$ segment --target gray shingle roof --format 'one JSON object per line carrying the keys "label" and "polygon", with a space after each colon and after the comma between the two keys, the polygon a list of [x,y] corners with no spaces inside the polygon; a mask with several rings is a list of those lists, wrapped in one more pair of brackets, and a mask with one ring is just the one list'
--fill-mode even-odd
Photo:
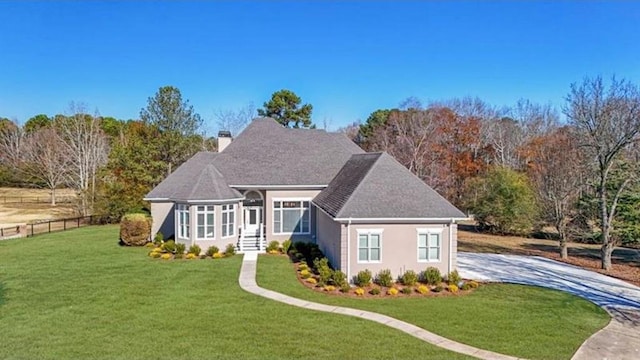
{"label": "gray shingle roof", "polygon": [[440,218],[465,218],[464,214],[388,154],[384,153],[354,154],[349,161],[345,164],[327,188],[317,195],[313,202],[327,213],[335,218],[382,218],[395,219],[406,218],[417,219]]}

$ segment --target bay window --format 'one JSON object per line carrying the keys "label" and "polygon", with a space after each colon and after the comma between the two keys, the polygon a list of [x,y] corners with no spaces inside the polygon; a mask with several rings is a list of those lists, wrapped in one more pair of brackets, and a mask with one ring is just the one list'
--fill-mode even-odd
{"label": "bay window", "polygon": [[236,215],[235,204],[228,205],[222,205],[222,237],[230,237],[235,235],[235,221]]}
{"label": "bay window", "polygon": [[183,239],[189,239],[190,233],[190,226],[189,207],[188,205],[178,204],[176,206],[176,213],[178,221],[177,228],[177,237]]}
{"label": "bay window", "polygon": [[212,205],[198,205],[196,208],[196,225],[197,229],[196,238],[199,239],[215,239],[215,207]]}

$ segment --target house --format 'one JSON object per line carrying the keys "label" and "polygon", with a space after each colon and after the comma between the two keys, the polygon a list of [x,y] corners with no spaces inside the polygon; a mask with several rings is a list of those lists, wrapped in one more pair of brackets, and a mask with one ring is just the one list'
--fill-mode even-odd
{"label": "house", "polygon": [[467,217],[387,153],[366,153],[344,135],[312,129],[290,129],[269,118],[255,119],[235,140],[226,132],[219,135],[219,153],[199,152],[178,168],[144,198],[150,202],[153,221],[153,233],[162,232],[164,236],[188,245],[197,244],[204,249],[214,244],[221,249],[231,242],[241,251],[263,251],[267,243],[274,240],[310,241],[317,243],[335,268],[340,269],[350,278],[360,270],[368,269],[375,273],[382,269],[390,269],[395,277],[410,269],[420,271],[429,266],[438,267],[442,273],[450,272],[456,265],[457,221]]}

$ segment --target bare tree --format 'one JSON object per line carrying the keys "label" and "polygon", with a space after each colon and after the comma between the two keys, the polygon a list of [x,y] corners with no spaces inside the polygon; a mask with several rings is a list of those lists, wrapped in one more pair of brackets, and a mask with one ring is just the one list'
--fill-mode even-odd
{"label": "bare tree", "polygon": [[71,115],[65,118],[56,125],[59,129],[62,140],[69,158],[69,168],[68,179],[70,184],[78,193],[80,200],[80,213],[84,215],[91,213],[95,202],[96,184],[96,176],[99,168],[106,163],[108,155],[108,140],[100,127],[100,117],[87,114],[85,105],[71,103],[70,108]]}
{"label": "bare tree", "polygon": [[257,109],[253,103],[250,103],[236,110],[229,109],[225,110],[218,110],[213,114],[217,120],[217,125],[219,130],[227,130],[231,132],[232,136],[237,136],[257,115]]}
{"label": "bare tree", "polygon": [[602,246],[601,251],[601,265],[604,270],[611,270],[611,257],[615,244],[611,236],[612,222],[615,216],[617,204],[621,194],[629,184],[631,178],[623,181],[613,189],[609,188],[608,183],[609,176],[618,159],[624,152],[628,148],[639,139],[640,127],[640,92],[637,86],[627,81],[614,78],[606,89],[601,77],[592,78],[585,78],[581,84],[572,83],[570,92],[566,98],[566,103],[564,111],[570,123],[578,130],[581,140],[581,145],[587,149],[596,168],[597,178],[597,187]]}
{"label": "bare tree", "polygon": [[66,148],[56,130],[52,127],[45,127],[27,135],[24,148],[24,156],[22,169],[29,175],[45,183],[49,189],[51,194],[51,205],[56,206],[56,189],[66,181],[68,162],[69,158],[66,153]]}
{"label": "bare tree", "polygon": [[18,168],[23,158],[23,153],[25,133],[23,129],[14,121],[10,121],[3,121],[0,127],[0,162],[13,167]]}

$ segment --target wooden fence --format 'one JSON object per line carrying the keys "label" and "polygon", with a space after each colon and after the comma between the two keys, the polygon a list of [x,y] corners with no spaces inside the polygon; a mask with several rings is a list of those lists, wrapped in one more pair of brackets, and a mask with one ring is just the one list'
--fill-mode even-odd
{"label": "wooden fence", "polygon": [[[51,203],[51,196],[0,196],[0,203],[8,204],[23,203]],[[73,203],[77,198],[73,196],[56,196],[56,204]]]}
{"label": "wooden fence", "polygon": [[0,228],[0,240],[5,239],[23,237],[31,237],[35,235],[68,230],[91,225],[105,224],[108,223],[109,217],[101,215],[93,215],[81,217],[69,218],[37,222],[4,228]]}

